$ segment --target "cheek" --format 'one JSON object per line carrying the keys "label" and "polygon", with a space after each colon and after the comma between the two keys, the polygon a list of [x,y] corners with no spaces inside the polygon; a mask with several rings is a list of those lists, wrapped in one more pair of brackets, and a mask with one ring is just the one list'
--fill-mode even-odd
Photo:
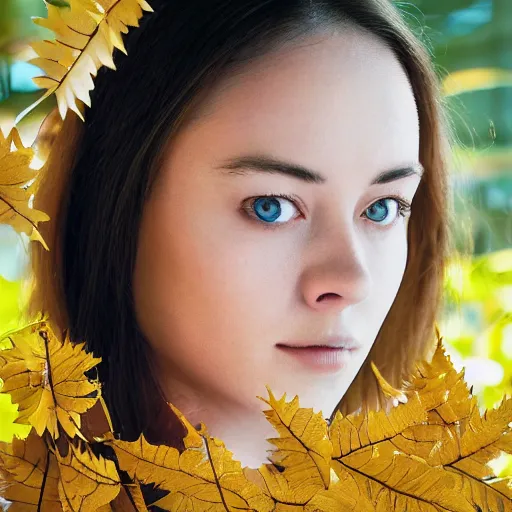
{"label": "cheek", "polygon": [[135,300],[139,323],[143,331],[154,346],[168,346],[175,340],[180,340],[179,346],[172,350],[200,350],[204,345],[204,339],[223,340],[230,346],[229,340],[252,339],[266,326],[276,324],[275,317],[282,318],[284,313],[274,306],[287,303],[277,293],[286,293],[286,289],[279,281],[282,277],[286,253],[278,237],[274,237],[275,242],[268,242],[272,237],[267,237],[265,247],[261,245],[262,238],[249,235],[251,231],[240,222],[224,221],[225,216],[213,214],[210,209],[193,211],[189,208],[186,216],[178,216],[175,207],[170,208],[168,204],[148,208],[141,230],[135,276]]}
{"label": "cheek", "polygon": [[396,296],[403,278],[407,262],[408,248],[407,238],[400,229],[396,228],[392,232],[379,247],[373,247],[372,256],[372,271],[375,294],[375,300],[379,302],[386,311],[390,308]]}

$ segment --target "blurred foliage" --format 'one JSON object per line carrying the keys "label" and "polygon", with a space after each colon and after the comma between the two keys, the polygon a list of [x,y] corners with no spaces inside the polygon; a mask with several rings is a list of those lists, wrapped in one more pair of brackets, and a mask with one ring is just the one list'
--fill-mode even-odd
{"label": "blurred foliage", "polygon": [[[0,276],[0,333],[2,334],[21,326],[19,319],[19,304],[21,293],[21,282],[9,282]],[[21,437],[28,435],[29,427],[25,425],[19,425],[12,422],[16,419],[17,409],[15,405],[11,404],[10,396],[0,394],[0,441],[11,441],[13,435],[17,435]],[[0,345],[0,349],[7,348],[4,346]]]}
{"label": "blurred foliage", "polygon": [[[447,348],[457,369],[464,367],[466,380],[473,386],[473,392],[478,398],[481,409],[496,407],[504,395],[512,396],[512,248],[478,257],[465,257],[453,259],[448,266],[445,283],[445,309],[440,325],[441,331],[446,338]],[[512,474],[512,457],[503,457],[496,462],[496,472],[508,475]]]}
{"label": "blurred foliage", "polygon": [[457,236],[457,249],[464,250],[464,229],[470,227],[474,253],[478,255],[512,247],[512,19],[512,2],[508,0],[426,0],[401,1],[396,2],[415,32],[425,43],[433,57],[438,73],[442,77],[450,115],[455,130],[458,146],[453,167],[457,214],[462,219]]}
{"label": "blurred foliage", "polygon": [[5,55],[11,53],[13,47],[23,43],[28,39],[34,37],[48,36],[49,32],[39,27],[31,22],[31,16],[46,16],[46,9],[42,0],[2,0],[0,3],[0,53]]}
{"label": "blurred foliage", "polygon": [[481,397],[482,403],[486,408],[493,407],[506,393],[512,395],[512,248],[476,258],[469,257],[454,259],[448,266],[445,284],[445,296],[446,306],[441,324],[443,333],[447,338],[452,348],[452,353],[466,368],[466,375],[472,369],[473,360],[488,359],[493,360],[496,364],[487,366],[477,365],[478,373],[472,374],[470,380]]}

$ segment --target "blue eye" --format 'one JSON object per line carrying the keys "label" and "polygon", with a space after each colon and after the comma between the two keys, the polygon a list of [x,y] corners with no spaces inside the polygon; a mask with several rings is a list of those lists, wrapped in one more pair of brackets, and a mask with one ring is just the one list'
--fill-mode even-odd
{"label": "blue eye", "polygon": [[[393,223],[399,215],[405,216],[405,213],[410,210],[410,206],[394,198],[384,198],[373,203],[365,212],[366,217],[380,225],[388,225]],[[389,205],[391,201],[391,208]]]}
{"label": "blue eye", "polygon": [[251,216],[256,218],[268,224],[279,224],[287,222],[292,219],[296,214],[297,208],[292,200],[282,196],[270,196],[262,196],[250,201],[249,205],[244,206],[244,210]]}
{"label": "blue eye", "polygon": [[[242,208],[248,216],[265,225],[271,226],[277,224],[283,224],[288,222],[301,213],[300,209],[296,206],[296,202],[293,197],[284,195],[270,195],[256,197],[245,201]],[[365,210],[364,216],[374,223],[380,226],[385,226],[393,224],[399,215],[405,217],[411,208],[410,204],[402,199],[391,197],[378,200]]]}

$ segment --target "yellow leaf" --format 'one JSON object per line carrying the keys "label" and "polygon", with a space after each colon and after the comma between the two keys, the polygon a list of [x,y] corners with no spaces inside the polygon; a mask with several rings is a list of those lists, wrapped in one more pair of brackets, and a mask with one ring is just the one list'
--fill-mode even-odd
{"label": "yellow leaf", "polygon": [[30,512],[34,511],[50,512],[63,510],[60,501],[58,491],[58,482],[59,474],[56,460],[53,454],[49,452],[43,439],[32,430],[26,441],[14,438],[12,444],[0,443],[0,459],[1,465],[0,474],[0,495],[5,499],[12,502],[8,512]]}
{"label": "yellow leaf", "polygon": [[338,470],[339,476],[332,468],[331,485],[328,491],[319,491],[308,503],[303,509],[307,512],[331,512],[344,511],[373,512],[376,510],[360,487],[355,478],[347,471],[342,471]]}
{"label": "yellow leaf", "polygon": [[412,395],[406,404],[402,404],[394,408],[388,413],[384,411],[369,411],[367,415],[360,414],[343,417],[338,411],[329,429],[329,434],[333,447],[333,460],[356,452],[361,449],[394,438],[399,435],[412,425],[421,424],[426,420],[426,414],[417,395]]}
{"label": "yellow leaf", "polygon": [[[2,464],[1,494],[4,499],[14,502],[9,511],[53,511],[57,510],[79,512],[96,511],[109,504],[119,493],[121,486],[114,462],[94,455],[90,447],[85,446],[83,450],[71,444],[65,445],[68,450],[67,456],[61,456],[58,450],[49,451],[44,439],[39,437],[33,429],[26,441],[14,439],[12,444],[0,443],[0,460]],[[43,508],[37,507],[40,502]]]}
{"label": "yellow leaf", "polygon": [[2,393],[10,393],[12,402],[19,404],[19,412],[18,423],[31,424],[40,436],[47,428],[54,440],[59,437],[59,424],[69,437],[79,436],[83,438],[80,429],[81,422],[80,415],[92,407],[100,395],[100,383],[89,380],[83,373],[95,366],[101,360],[83,351],[84,344],[72,344],[67,337],[63,344],[58,340],[45,322],[39,322],[9,334],[8,338],[13,348],[0,351],[0,377],[4,382]]}
{"label": "yellow leaf", "polygon": [[424,510],[472,510],[468,502],[462,502],[450,508],[433,508],[449,506],[457,500],[457,495],[450,490],[453,479],[449,473],[442,468],[431,467],[421,458],[413,454],[403,455],[396,447],[396,440],[401,438],[410,426],[423,424],[427,417],[418,395],[411,393],[407,403],[401,404],[389,411],[371,411],[366,415],[351,415],[343,417],[338,411],[330,427],[330,438],[333,444],[333,454],[332,465],[340,481],[330,490],[319,494],[314,503],[321,497],[324,501],[326,493],[340,502],[348,502],[356,497],[358,502],[364,503],[362,510],[370,509],[395,510],[409,510],[423,503],[432,504]]}
{"label": "yellow leaf", "polygon": [[[272,502],[258,486],[246,479],[242,470],[240,462],[233,460],[232,454],[221,441],[209,437],[204,429],[199,435],[193,433],[191,425],[186,421],[190,441],[185,451],[181,454],[177,449],[163,445],[155,446],[148,443],[142,434],[136,442],[117,441],[110,435],[107,442],[113,446],[121,469],[129,474],[132,478],[144,483],[155,483],[159,488],[171,492],[152,504],[164,509],[179,512],[186,512],[192,510],[218,511],[235,510],[257,510],[263,512],[273,510]],[[195,443],[200,438],[201,444]]]}
{"label": "yellow leaf", "polygon": [[400,390],[393,388],[383,377],[375,364],[371,360],[371,367],[384,394],[388,397],[393,398],[393,405],[396,406],[400,403],[406,403],[408,399],[404,392]]}
{"label": "yellow leaf", "polygon": [[147,509],[142,492],[139,483],[131,484],[126,486],[129,494],[130,494],[131,500],[135,508],[136,512],[147,512]]}
{"label": "yellow leaf", "polygon": [[428,424],[411,426],[395,443],[402,452],[421,456],[432,466],[441,465],[454,477],[454,489],[467,500],[484,511],[512,511],[512,487],[510,479],[497,479],[488,463],[502,454],[512,452],[512,399],[504,399],[498,408],[487,411],[481,416],[476,397],[472,396],[462,378],[462,373],[456,373],[440,342],[431,364],[424,362],[418,366],[418,373],[412,382],[425,406],[430,411]]}
{"label": "yellow leaf", "polygon": [[[48,248],[37,228],[38,222],[46,221],[50,218],[43,212],[31,208],[29,202],[35,188],[35,181],[39,174],[30,168],[34,154],[32,149],[23,147],[17,129],[13,128],[6,140],[0,130],[0,224],[10,224],[15,230],[26,234],[32,239],[40,241],[44,247]],[[11,141],[16,145],[16,150],[11,152]]]}
{"label": "yellow leaf", "polygon": [[443,424],[458,424],[463,432],[472,406],[468,398],[470,394],[468,387],[464,380],[464,371],[458,373],[453,366],[442,345],[442,338],[438,335],[438,344],[431,362],[423,361],[417,364],[416,373],[413,377],[412,382],[408,387],[412,386],[413,390],[418,393],[425,409],[431,413],[429,422],[436,423],[436,418]]}
{"label": "yellow leaf", "polygon": [[[330,481],[330,466],[332,451],[332,445],[328,437],[327,425],[321,413],[314,413],[312,408],[299,408],[299,400],[297,396],[290,402],[286,403],[286,393],[277,401],[268,386],[269,400],[258,397],[269,405],[272,409],[264,411],[266,418],[281,436],[267,440],[278,448],[269,457],[274,465],[263,464],[258,470],[270,494],[276,501],[290,504],[305,505],[319,490],[328,488]],[[252,472],[246,469],[246,474]]]}
{"label": "yellow leaf", "polygon": [[[356,483],[362,496],[377,510],[394,510],[398,512],[405,512],[409,510],[445,510],[467,512],[475,512],[470,503],[462,498],[452,489],[454,481],[449,472],[440,467],[431,467],[422,459],[413,455],[404,455],[394,446],[392,441],[384,441],[375,446],[369,446],[353,456],[349,455],[340,459],[333,464],[335,470],[340,478],[345,472],[349,473]],[[343,488],[338,486],[338,492],[343,493],[347,491]]]}
{"label": "yellow leaf", "polygon": [[113,53],[115,47],[126,53],[121,34],[127,34],[129,26],[137,27],[144,11],[154,11],[145,0],[70,0],[71,8],[61,8],[47,3],[48,18],[34,18],[35,23],[54,32],[56,40],[37,42],[31,45],[37,56],[31,62],[45,72],[47,76],[34,78],[34,83],[47,90],[42,97],[18,115],[16,124],[39,104],[52,94],[56,95],[60,115],[64,120],[68,109],[72,110],[84,121],[82,113],[76,102],[77,99],[90,106],[90,92],[95,87],[92,78],[96,76],[99,69],[104,65],[114,70]]}
{"label": "yellow leaf", "polygon": [[57,450],[55,454],[59,464],[60,478],[58,484],[58,489],[64,512],[80,512],[95,511],[108,504],[118,496],[121,486],[120,479],[113,461],[100,457],[95,456],[88,444],[76,446],[70,444],[68,454],[62,458]]}

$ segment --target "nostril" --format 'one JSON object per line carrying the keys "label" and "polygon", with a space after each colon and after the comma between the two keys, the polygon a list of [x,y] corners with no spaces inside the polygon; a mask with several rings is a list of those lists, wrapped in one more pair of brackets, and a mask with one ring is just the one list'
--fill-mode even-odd
{"label": "nostril", "polygon": [[339,295],[334,293],[325,293],[318,297],[317,302],[321,302],[325,300],[325,299],[330,297],[334,298],[339,297]]}

